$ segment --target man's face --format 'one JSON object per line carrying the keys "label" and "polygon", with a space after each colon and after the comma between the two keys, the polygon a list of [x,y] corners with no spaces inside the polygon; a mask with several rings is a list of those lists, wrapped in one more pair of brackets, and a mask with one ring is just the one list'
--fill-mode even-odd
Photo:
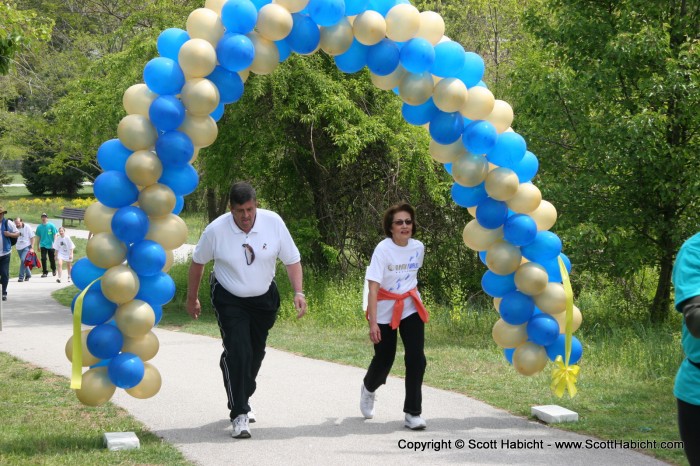
{"label": "man's face", "polygon": [[15,226],[18,228],[22,228],[22,223],[19,219],[15,219]]}
{"label": "man's face", "polygon": [[42,224],[46,224],[48,220],[48,218],[44,216],[42,216],[41,219]]}
{"label": "man's face", "polygon": [[250,200],[242,204],[236,204],[231,207],[231,211],[237,226],[246,233],[250,232],[255,221],[256,213],[256,200]]}

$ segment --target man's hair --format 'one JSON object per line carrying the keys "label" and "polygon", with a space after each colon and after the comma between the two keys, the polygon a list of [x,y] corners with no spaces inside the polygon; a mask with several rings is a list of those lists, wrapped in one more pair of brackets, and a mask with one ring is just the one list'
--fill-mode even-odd
{"label": "man's hair", "polygon": [[416,232],[415,209],[411,205],[406,202],[402,202],[389,207],[385,212],[383,218],[383,226],[385,234],[389,238],[393,236],[391,231],[393,223],[393,217],[395,213],[400,212],[405,212],[409,214],[411,218],[412,222],[412,237]]}
{"label": "man's hair", "polygon": [[245,182],[235,182],[231,187],[229,195],[229,201],[231,208],[237,205],[241,205],[251,200],[256,201],[256,192],[254,188],[249,183]]}

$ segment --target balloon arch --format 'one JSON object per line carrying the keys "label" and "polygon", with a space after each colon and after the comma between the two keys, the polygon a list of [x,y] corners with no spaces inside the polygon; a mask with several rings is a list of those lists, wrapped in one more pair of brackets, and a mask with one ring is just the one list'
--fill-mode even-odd
{"label": "balloon arch", "polygon": [[[492,297],[500,318],[493,327],[493,339],[519,373],[530,376],[543,370],[549,359],[557,362],[553,387],[560,397],[566,388],[575,395],[576,363],[582,354],[581,343],[570,334],[580,326],[581,314],[573,304],[567,275],[570,268],[559,238],[551,231],[558,213],[531,181],[538,171],[537,157],[527,150],[524,138],[510,128],[514,115],[509,103],[496,99],[483,82],[484,59],[444,36],[445,26],[441,15],[430,11],[420,12],[406,0],[239,0],[207,0],[204,8],[197,9],[188,16],[186,29],[166,29],[157,40],[159,56],[145,64],[143,82],[127,88],[122,99],[127,114],[117,126],[118,138],[102,143],[96,157],[103,171],[94,182],[95,203],[86,210],[85,223],[95,235],[87,243],[87,257],[75,262],[73,280],[81,291],[74,300],[74,332],[65,349],[73,365],[72,387],[82,403],[95,406],[108,402],[118,386],[136,398],[148,398],[160,391],[160,372],[148,361],[156,355],[160,344],[152,329],[162,317],[162,306],[173,298],[176,285],[167,273],[173,261],[173,250],[186,243],[187,227],[179,216],[185,196],[194,191],[199,181],[192,164],[199,149],[215,143],[218,122],[226,105],[238,101],[249,73],[269,74],[293,52],[307,55],[323,49],[343,72],[354,73],[368,66],[375,86],[398,93],[403,102],[402,114],[409,124],[427,126],[431,136],[430,153],[455,178],[451,193],[455,203],[468,209],[474,217],[463,230],[464,243],[478,253],[488,268],[482,279],[483,290]],[[81,323],[92,327],[81,331]]]}

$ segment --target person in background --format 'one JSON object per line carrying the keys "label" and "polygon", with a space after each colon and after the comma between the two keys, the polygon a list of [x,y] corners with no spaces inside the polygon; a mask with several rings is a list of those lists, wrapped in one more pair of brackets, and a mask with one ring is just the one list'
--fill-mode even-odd
{"label": "person in background", "polygon": [[696,234],[684,242],[679,251],[673,268],[672,279],[675,290],[675,309],[683,314],[682,335],[681,342],[686,358],[681,364],[677,373],[674,386],[674,395],[677,399],[679,432],[681,439],[684,443],[684,450],[690,465],[700,465],[700,402],[700,232]]}
{"label": "person in background", "polygon": [[405,350],[406,375],[405,379],[404,426],[413,430],[426,429],[426,423],[422,416],[422,384],[426,366],[424,350],[424,329],[428,314],[417,291],[417,274],[423,263],[424,255],[424,244],[411,237],[416,233],[415,210],[409,203],[400,203],[387,209],[383,218],[383,227],[386,238],[377,245],[366,273],[369,290],[367,312],[370,339],[374,345],[374,355],[361,386],[360,408],[364,418],[373,419],[376,390],[385,384],[395,358],[398,332],[401,337]]}
{"label": "person in background", "polygon": [[48,276],[48,270],[47,255],[50,262],[50,265],[53,276],[56,276],[55,251],[53,247],[54,241],[58,231],[55,225],[48,221],[48,216],[46,213],[42,213],[41,218],[41,224],[37,226],[36,230],[34,250],[41,250],[41,259],[43,270],[41,277],[43,278]]}
{"label": "person in background", "polygon": [[58,230],[59,235],[54,239],[53,249],[55,250],[58,261],[58,278],[55,280],[59,283],[61,283],[63,267],[63,263],[66,262],[67,274],[67,280],[69,284],[71,281],[71,272],[75,246],[70,237],[65,233],[65,229],[62,225]]}
{"label": "person in background", "polygon": [[206,227],[193,253],[189,274],[186,307],[191,317],[196,320],[202,312],[198,294],[205,264],[214,259],[213,271],[209,279],[211,299],[218,322],[224,349],[220,361],[232,424],[232,438],[251,438],[249,423],[256,421],[248,400],[256,390],[256,379],[263,361],[268,334],[275,322],[280,305],[280,296],[274,278],[278,258],[282,261],[295,294],[293,298],[298,319],[306,313],[307,306],[302,286],[302,270],[300,254],[282,218],[275,212],[257,208],[256,192],[249,183],[239,182],[232,185],[229,195],[230,211],[220,216]]}
{"label": "person in background", "polygon": [[19,232],[19,236],[16,245],[16,249],[20,259],[19,277],[17,282],[29,281],[32,275],[30,267],[26,267],[24,263],[27,253],[33,250],[32,246],[34,235],[32,228],[25,224],[21,218],[17,217],[15,220],[15,225]]}
{"label": "person in background", "polygon": [[18,238],[19,234],[14,222],[6,218],[7,210],[0,206],[0,237],[1,241],[0,246],[0,282],[2,290],[2,301],[7,301],[7,289],[9,281],[9,269],[12,244],[10,238]]}

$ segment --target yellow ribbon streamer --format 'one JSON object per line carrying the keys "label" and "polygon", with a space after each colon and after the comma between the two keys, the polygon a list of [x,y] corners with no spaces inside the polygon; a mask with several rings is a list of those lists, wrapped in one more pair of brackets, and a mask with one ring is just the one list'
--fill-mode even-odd
{"label": "yellow ribbon streamer", "polygon": [[571,399],[577,394],[576,384],[579,371],[579,366],[575,365],[569,365],[571,350],[573,327],[573,293],[567,269],[560,256],[558,261],[566,297],[565,338],[565,358],[563,361],[561,356],[557,357],[555,362],[556,366],[552,374],[552,381],[551,388],[555,395],[561,398],[567,390]]}
{"label": "yellow ribbon streamer", "polygon": [[70,388],[78,390],[81,389],[82,383],[82,336],[81,327],[83,300],[86,293],[94,283],[101,279],[97,278],[90,283],[78,296],[74,305],[73,324],[73,338],[72,345],[73,349],[72,360],[72,372]]}

